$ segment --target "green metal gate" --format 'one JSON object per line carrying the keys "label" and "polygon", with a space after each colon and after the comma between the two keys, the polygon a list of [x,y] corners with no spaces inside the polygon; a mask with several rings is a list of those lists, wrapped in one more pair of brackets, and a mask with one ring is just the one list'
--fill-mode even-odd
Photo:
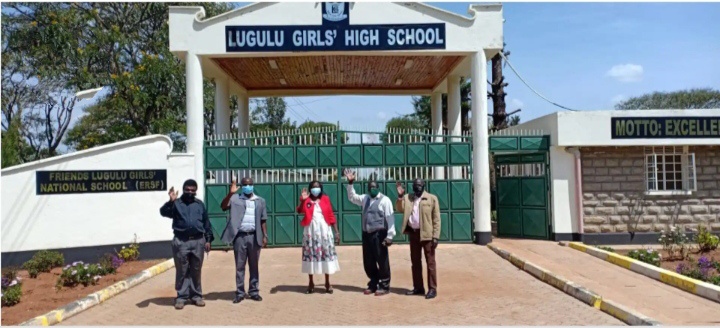
{"label": "green metal gate", "polygon": [[496,186],[495,197],[495,206],[497,218],[497,233],[499,237],[511,237],[541,239],[549,239],[550,235],[549,186],[549,158],[547,150],[549,140],[547,136],[530,137],[512,136],[491,137],[491,150],[499,152],[498,148],[511,154],[494,154],[495,182]]}
{"label": "green metal gate", "polygon": [[[427,190],[438,197],[441,209],[441,240],[445,242],[471,242],[473,235],[472,217],[471,138],[467,135],[450,138],[446,136],[435,136],[417,131],[357,132],[328,129],[277,131],[239,136],[218,136],[205,141],[206,203],[216,238],[212,246],[216,250],[229,248],[219,238],[230,215],[220,209],[220,203],[227,194],[232,177],[251,176],[254,180],[256,194],[266,199],[268,204],[268,219],[267,226],[270,246],[299,246],[302,241],[301,217],[295,211],[301,191],[314,179],[321,181],[325,192],[331,199],[339,225],[341,244],[361,244],[361,208],[348,201],[346,189],[347,184],[341,173],[344,168],[356,171],[358,176],[354,188],[358,194],[366,193],[368,180],[376,180],[382,192],[394,201],[397,196],[395,181],[403,182],[407,190],[411,190],[412,180],[417,177],[425,179]],[[403,214],[395,213],[395,220],[398,232],[395,241],[399,243],[407,242],[406,237],[399,230]],[[459,173],[452,179],[434,177],[434,167],[440,168],[448,178],[452,167]]]}

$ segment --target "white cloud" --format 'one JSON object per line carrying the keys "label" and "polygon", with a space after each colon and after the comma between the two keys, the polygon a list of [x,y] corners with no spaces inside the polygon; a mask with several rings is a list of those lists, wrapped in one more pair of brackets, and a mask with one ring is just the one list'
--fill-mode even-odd
{"label": "white cloud", "polygon": [[387,113],[386,113],[382,111],[377,113],[377,117],[378,119],[385,120],[387,117]]}
{"label": "white cloud", "polygon": [[628,97],[624,95],[620,94],[615,96],[611,99],[613,105],[617,104],[624,101],[628,99]]}
{"label": "white cloud", "polygon": [[605,75],[611,77],[621,82],[637,82],[642,81],[644,72],[642,65],[632,64],[620,64],[612,67]]}
{"label": "white cloud", "polygon": [[524,103],[518,99],[513,98],[510,102],[510,108],[508,108],[509,110],[520,109],[524,107]]}

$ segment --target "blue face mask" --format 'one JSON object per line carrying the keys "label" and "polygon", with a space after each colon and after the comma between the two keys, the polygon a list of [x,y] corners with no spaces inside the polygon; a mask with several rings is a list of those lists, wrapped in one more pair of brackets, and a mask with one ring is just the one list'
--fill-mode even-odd
{"label": "blue face mask", "polygon": [[310,190],[312,195],[316,197],[321,193],[321,188],[311,188],[311,190]]}
{"label": "blue face mask", "polygon": [[242,190],[243,194],[249,195],[253,193],[254,187],[253,189],[253,185],[244,185],[246,186],[242,186]]}

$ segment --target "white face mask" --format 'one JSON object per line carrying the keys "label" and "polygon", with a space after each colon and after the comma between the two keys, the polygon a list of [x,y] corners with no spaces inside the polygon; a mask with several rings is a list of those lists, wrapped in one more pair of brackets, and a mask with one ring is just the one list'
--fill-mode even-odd
{"label": "white face mask", "polygon": [[321,193],[321,188],[311,188],[311,190],[310,190],[312,195],[316,197]]}

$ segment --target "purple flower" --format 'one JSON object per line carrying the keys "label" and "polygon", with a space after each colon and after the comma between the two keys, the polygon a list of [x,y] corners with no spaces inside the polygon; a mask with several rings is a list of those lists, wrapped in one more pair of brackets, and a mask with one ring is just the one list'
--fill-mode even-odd
{"label": "purple flower", "polygon": [[702,256],[698,261],[698,266],[702,269],[708,269],[712,267],[712,261],[708,258],[706,256]]}
{"label": "purple flower", "polygon": [[116,269],[120,267],[124,262],[124,260],[114,255],[113,254],[112,263],[112,267]]}
{"label": "purple flower", "polygon": [[685,263],[679,263],[676,268],[676,272],[680,274],[681,274],[685,271],[687,267],[686,267]]}

